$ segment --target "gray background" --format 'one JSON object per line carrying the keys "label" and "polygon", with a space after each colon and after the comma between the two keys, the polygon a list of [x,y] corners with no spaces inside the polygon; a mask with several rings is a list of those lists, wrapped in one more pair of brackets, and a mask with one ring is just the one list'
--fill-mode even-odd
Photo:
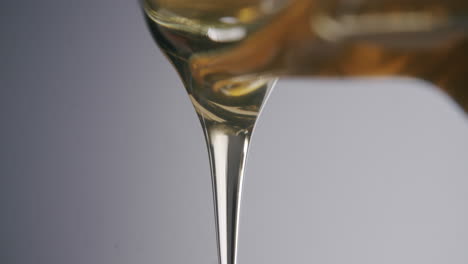
{"label": "gray background", "polygon": [[[216,262],[215,239],[208,162],[201,130],[194,112],[175,72],[154,45],[146,29],[136,2],[127,0],[83,0],[77,1],[47,0],[2,1],[0,8],[0,264],[165,264],[180,263],[203,264]],[[400,264],[467,264],[468,258],[468,120],[447,98],[417,82],[402,81],[382,82],[357,80],[352,82],[291,80],[280,82],[260,120],[249,156],[241,220],[239,263]]]}

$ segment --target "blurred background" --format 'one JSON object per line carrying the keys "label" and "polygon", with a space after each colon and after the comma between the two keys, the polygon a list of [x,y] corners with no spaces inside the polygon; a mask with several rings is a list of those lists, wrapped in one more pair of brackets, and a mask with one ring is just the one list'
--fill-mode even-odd
{"label": "blurred background", "polygon": [[[0,263],[5,264],[167,264],[172,263],[213,264],[217,262],[210,177],[206,149],[198,120],[175,72],[155,45],[146,29],[137,1],[122,0],[26,1],[1,1],[0,7]],[[378,81],[374,80],[281,80],[270,98],[256,129],[247,166],[241,218],[239,264],[268,263],[373,264],[468,263],[468,119],[448,98],[422,83],[409,80]]]}

